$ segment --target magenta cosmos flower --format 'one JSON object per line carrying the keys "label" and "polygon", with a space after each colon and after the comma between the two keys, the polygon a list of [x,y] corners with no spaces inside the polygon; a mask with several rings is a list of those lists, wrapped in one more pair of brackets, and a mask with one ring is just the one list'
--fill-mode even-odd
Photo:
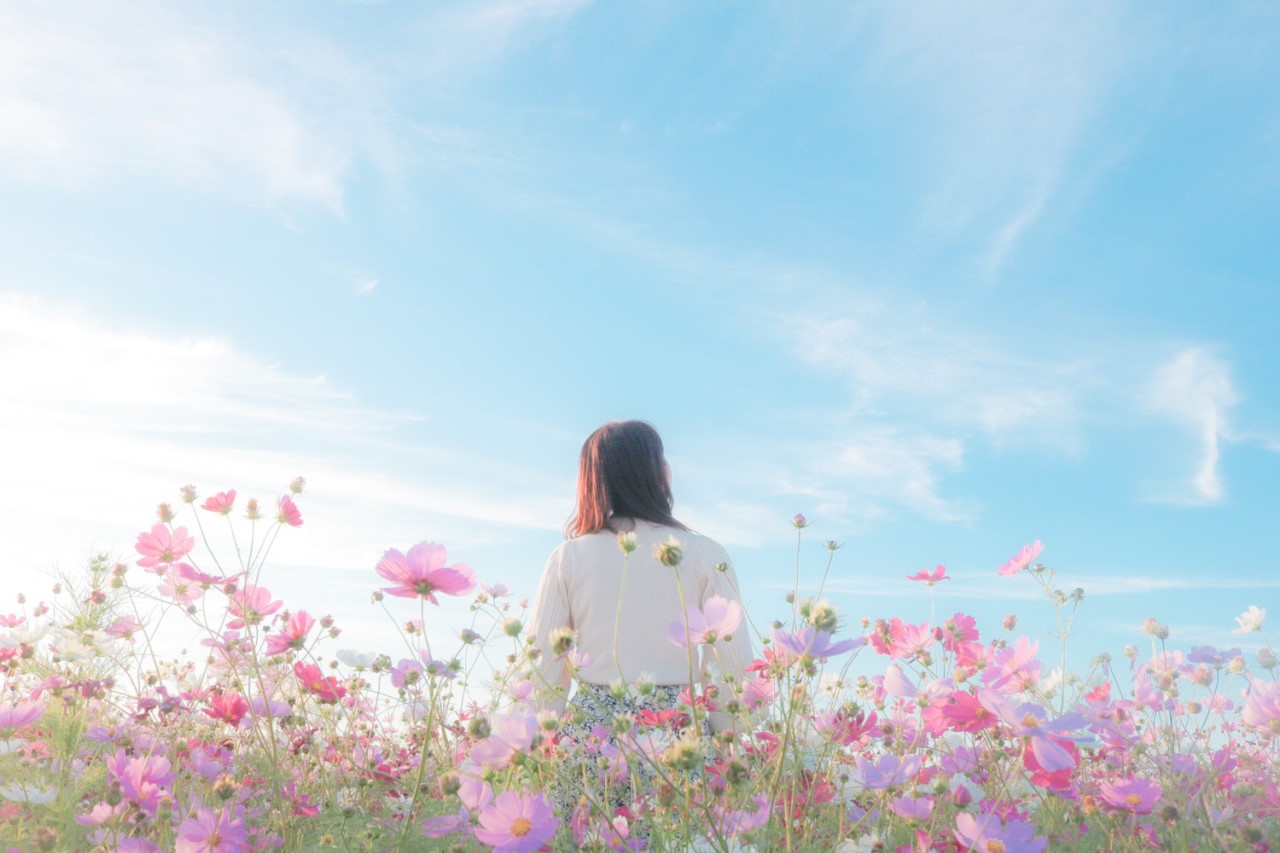
{"label": "magenta cosmos flower", "polygon": [[142,554],[142,559],[138,560],[138,565],[147,568],[153,568],[162,564],[171,564],[181,559],[194,548],[194,538],[188,535],[185,527],[178,527],[171,530],[163,524],[155,524],[149,532],[140,533],[135,546],[138,553]]}
{"label": "magenta cosmos flower", "polygon": [[243,821],[224,809],[216,811],[208,807],[198,809],[180,825],[174,853],[240,853],[248,847],[248,837]]}
{"label": "magenta cosmos flower", "polygon": [[471,567],[461,564],[450,567],[446,566],[447,552],[444,546],[428,542],[422,542],[410,548],[407,555],[395,549],[388,549],[376,566],[377,574],[397,585],[383,589],[387,592],[398,597],[420,597],[438,605],[435,592],[456,596],[468,594],[477,584]]}
{"label": "magenta cosmos flower", "polygon": [[676,619],[669,623],[668,637],[672,643],[683,648],[693,645],[712,644],[718,640],[730,636],[739,626],[741,619],[741,607],[739,603],[727,600],[719,596],[713,596],[708,599],[704,608],[686,607],[684,619]]}
{"label": "magenta cosmos flower", "polygon": [[300,511],[289,496],[281,496],[277,502],[277,521],[282,524],[286,524],[296,527],[301,526],[303,522]]}
{"label": "magenta cosmos flower", "polygon": [[906,579],[913,581],[923,581],[929,586],[948,579],[945,565],[938,564],[933,572],[923,569],[912,575],[907,575]]}
{"label": "magenta cosmos flower", "polygon": [[997,573],[1002,576],[1010,576],[1015,575],[1030,566],[1033,560],[1044,550],[1041,541],[1037,540],[1031,544],[1024,546],[1017,555],[1012,558],[998,569]]}
{"label": "magenta cosmos flower", "polygon": [[496,853],[532,853],[554,836],[557,826],[552,807],[542,794],[529,795],[506,790],[497,796],[492,804],[482,809],[479,815],[479,827],[474,831],[477,839],[493,848]]}

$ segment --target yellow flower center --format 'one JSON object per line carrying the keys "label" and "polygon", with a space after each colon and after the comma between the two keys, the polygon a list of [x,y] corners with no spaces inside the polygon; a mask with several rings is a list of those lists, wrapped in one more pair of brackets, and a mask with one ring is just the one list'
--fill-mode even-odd
{"label": "yellow flower center", "polygon": [[1136,806],[1142,804],[1142,796],[1132,793],[1125,796],[1125,802],[1131,806]]}
{"label": "yellow flower center", "polygon": [[1006,849],[1004,842],[998,839],[987,839],[984,845],[984,850],[988,853],[1003,853]]}
{"label": "yellow flower center", "polygon": [[526,817],[518,817],[512,824],[510,830],[511,835],[517,837],[524,837],[532,830],[532,824]]}

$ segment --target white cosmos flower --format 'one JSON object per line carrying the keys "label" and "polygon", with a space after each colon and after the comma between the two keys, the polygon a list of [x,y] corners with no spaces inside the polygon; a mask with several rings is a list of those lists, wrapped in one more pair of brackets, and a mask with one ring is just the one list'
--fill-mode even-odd
{"label": "white cosmos flower", "polygon": [[1232,631],[1236,634],[1246,634],[1261,630],[1265,621],[1266,609],[1251,605],[1246,611],[1236,618],[1239,627]]}
{"label": "white cosmos flower", "polygon": [[57,788],[42,788],[20,782],[12,782],[0,787],[0,797],[15,802],[24,802],[37,805],[52,803],[57,797]]}
{"label": "white cosmos flower", "polygon": [[19,626],[0,636],[0,646],[8,648],[15,648],[23,644],[34,645],[46,635],[49,629],[48,623],[35,626]]}

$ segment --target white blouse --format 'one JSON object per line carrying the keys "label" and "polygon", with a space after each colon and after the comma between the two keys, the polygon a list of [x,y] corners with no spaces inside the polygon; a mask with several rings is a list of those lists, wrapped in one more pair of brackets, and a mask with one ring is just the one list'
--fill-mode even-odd
{"label": "white blouse", "polygon": [[[745,606],[739,627],[726,639],[687,650],[668,640],[668,624],[684,617],[679,588],[683,587],[685,604],[702,608],[713,595],[741,603],[736,576],[726,551],[712,539],[693,532],[637,520],[635,529],[636,549],[627,558],[614,531],[605,530],[565,541],[549,556],[530,614],[529,629],[543,653],[538,664],[544,683],[540,706],[561,712],[571,676],[564,662],[551,652],[551,635],[556,628],[567,627],[575,631],[579,656],[579,678],[586,683],[607,684],[619,679],[631,684],[645,673],[658,684],[689,684],[692,661],[692,676],[704,685],[720,682],[722,703],[730,694],[715,673],[742,677],[745,664],[754,656]],[[679,541],[684,556],[676,569],[664,565],[655,558],[655,547],[673,536]],[[559,688],[558,695],[550,695],[545,686]]]}

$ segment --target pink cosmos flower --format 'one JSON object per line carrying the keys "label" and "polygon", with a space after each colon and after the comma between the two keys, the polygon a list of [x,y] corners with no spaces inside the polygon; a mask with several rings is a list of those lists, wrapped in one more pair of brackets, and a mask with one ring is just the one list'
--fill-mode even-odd
{"label": "pink cosmos flower", "polygon": [[725,599],[719,596],[711,596],[703,609],[691,606],[686,608],[684,618],[673,620],[668,627],[668,639],[677,646],[686,648],[691,645],[714,644],[718,639],[727,638],[737,629],[741,620],[741,607],[738,602]]}
{"label": "pink cosmos flower", "polygon": [[993,688],[1005,693],[1015,693],[1020,692],[1029,685],[1034,685],[1039,676],[1041,665],[1037,659],[1038,651],[1038,641],[1033,641],[1024,636],[1019,636],[1012,645],[996,650],[982,675],[983,682]]}
{"label": "pink cosmos flower", "polygon": [[124,750],[120,748],[115,756],[108,756],[106,762],[108,771],[120,785],[124,798],[136,804],[144,811],[154,817],[160,798],[167,793],[177,775],[171,768],[169,760],[161,756],[142,756],[128,757]]}
{"label": "pink cosmos flower", "polygon": [[139,533],[135,548],[143,557],[137,561],[141,567],[152,568],[162,564],[171,564],[181,559],[194,548],[194,538],[188,535],[185,527],[179,527],[171,530],[163,524],[155,524],[149,533]]}
{"label": "pink cosmos flower", "polygon": [[1050,721],[1047,712],[1042,706],[1032,703],[1022,703],[1015,707],[1008,698],[994,690],[979,687],[976,692],[977,698],[985,708],[1000,718],[1015,736],[1027,738],[1039,767],[1050,772],[1071,768],[1076,765],[1076,758],[1071,751],[1061,746],[1061,739],[1071,739],[1071,733],[1084,725],[1084,718],[1076,712],[1065,713]]}
{"label": "pink cosmos flower", "polygon": [[937,583],[948,579],[945,566],[939,564],[931,574],[927,569],[923,569],[913,575],[907,575],[906,579],[913,581],[924,581],[928,587]]}
{"label": "pink cosmos flower", "polygon": [[297,527],[301,526],[303,522],[300,512],[293,501],[289,496],[282,496],[277,501],[277,521],[281,524]]}
{"label": "pink cosmos flower", "polygon": [[122,801],[113,806],[104,801],[99,801],[89,812],[75,815],[74,821],[83,826],[99,826],[114,819],[130,808],[129,804]]}
{"label": "pink cosmos flower", "polygon": [[1254,678],[1250,688],[1242,693],[1245,699],[1240,715],[1241,721],[1252,727],[1267,731],[1273,736],[1280,735],[1280,682],[1274,681],[1268,682]]}
{"label": "pink cosmos flower", "polygon": [[43,701],[27,701],[14,704],[8,703],[0,703],[0,730],[20,728],[29,725],[39,719],[44,714],[47,704]]}
{"label": "pink cosmos flower", "polygon": [[450,567],[445,566],[447,552],[444,546],[428,542],[423,542],[411,547],[407,555],[395,549],[388,549],[374,569],[381,576],[397,585],[383,590],[398,597],[421,597],[437,605],[436,592],[456,596],[468,594],[477,584],[471,567],[461,564]]}
{"label": "pink cosmos flower", "polygon": [[1040,541],[1037,540],[1031,544],[1024,546],[1019,553],[999,568],[996,572],[1001,576],[1012,576],[1026,569],[1044,549]]}
{"label": "pink cosmos flower", "polygon": [[334,676],[324,677],[319,667],[314,664],[306,664],[299,662],[294,664],[293,670],[302,687],[320,701],[329,703],[336,702],[346,695],[346,688]]}
{"label": "pink cosmos flower", "polygon": [[1138,814],[1149,814],[1162,794],[1162,788],[1156,781],[1132,776],[1115,782],[1102,782],[1099,786],[1099,796],[1102,801],[1115,809]]}
{"label": "pink cosmos flower", "polygon": [[771,638],[776,649],[785,654],[790,663],[806,657],[824,661],[830,658],[859,648],[867,642],[863,636],[835,643],[831,642],[831,632],[820,631],[812,626],[808,626],[789,634],[780,628],[771,628]]}
{"label": "pink cosmos flower", "polygon": [[494,853],[532,853],[554,836],[558,822],[553,813],[552,806],[542,794],[525,794],[512,791],[505,791],[497,795],[494,802],[479,812],[479,827],[474,831],[477,839],[493,848]]}
{"label": "pink cosmos flower", "polygon": [[529,749],[538,730],[537,718],[531,714],[508,714],[495,717],[491,723],[490,735],[473,746],[470,757],[478,766],[486,768],[501,769],[507,766],[516,754],[525,752]]}
{"label": "pink cosmos flower", "polygon": [[181,569],[190,567],[185,563],[180,563],[175,566],[169,566],[158,588],[161,595],[173,599],[182,604],[190,604],[202,597],[204,593],[201,586],[189,579]]}
{"label": "pink cosmos flower", "polygon": [[935,800],[929,797],[918,798],[905,796],[892,798],[889,805],[890,811],[905,819],[922,821],[928,820],[934,810]]}
{"label": "pink cosmos flower", "polygon": [[266,649],[268,656],[273,656],[283,654],[290,649],[299,650],[305,645],[307,635],[315,624],[315,620],[304,609],[291,615],[286,626],[276,633],[267,637]]}
{"label": "pink cosmos flower", "polygon": [[997,812],[983,811],[975,815],[963,812],[957,815],[954,835],[962,850],[971,853],[1040,853],[1048,847],[1048,840],[1035,835],[1034,826],[1023,820],[1012,817],[1003,822]]}
{"label": "pink cosmos flower", "polygon": [[206,807],[198,809],[178,827],[178,836],[175,842],[175,853],[240,853],[249,847],[249,839],[243,820],[225,808],[219,810]]}
{"label": "pink cosmos flower", "polygon": [[118,638],[126,638],[132,640],[134,635],[142,631],[143,626],[135,617],[127,615],[117,619],[105,628],[105,632],[109,635]]}
{"label": "pink cosmos flower", "polygon": [[232,512],[237,492],[233,489],[224,492],[220,492],[209,498],[202,504],[202,508],[208,511],[218,513],[224,515],[228,515]]}
{"label": "pink cosmos flower", "polygon": [[243,587],[230,596],[229,611],[234,618],[227,622],[227,628],[240,629],[250,625],[260,624],[265,617],[275,613],[283,607],[283,601],[273,600],[267,589],[249,584]]}
{"label": "pink cosmos flower", "polygon": [[202,710],[211,718],[224,721],[234,727],[238,726],[242,719],[249,713],[249,704],[243,696],[237,693],[224,693],[212,697],[210,701],[210,707]]}

